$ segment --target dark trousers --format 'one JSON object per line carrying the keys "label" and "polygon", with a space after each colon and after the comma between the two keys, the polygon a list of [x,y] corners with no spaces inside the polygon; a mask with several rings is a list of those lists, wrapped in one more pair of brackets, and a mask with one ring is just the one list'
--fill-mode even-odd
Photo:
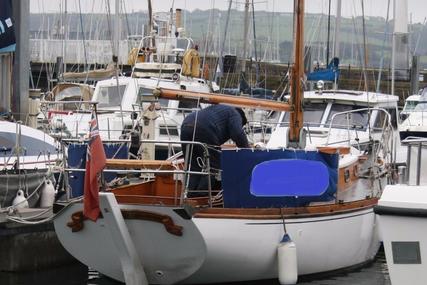
{"label": "dark trousers", "polygon": [[[189,160],[188,163],[191,163],[189,170],[199,172],[203,170],[202,168],[203,164],[206,164],[204,153],[204,148],[198,145],[192,144],[182,144],[182,149],[185,159],[188,155]],[[211,145],[213,140],[210,140],[209,134],[202,129],[201,128],[197,129],[193,140],[194,126],[184,124],[181,128],[181,135],[180,137],[182,141],[195,141]],[[188,190],[208,190],[208,175],[200,175],[194,174],[189,176]],[[209,159],[211,168],[219,169],[220,165],[220,153],[213,149],[209,149]],[[211,189],[220,189],[221,185],[219,181],[215,179],[214,175],[211,175]],[[197,192],[188,196],[206,196],[208,192]]]}

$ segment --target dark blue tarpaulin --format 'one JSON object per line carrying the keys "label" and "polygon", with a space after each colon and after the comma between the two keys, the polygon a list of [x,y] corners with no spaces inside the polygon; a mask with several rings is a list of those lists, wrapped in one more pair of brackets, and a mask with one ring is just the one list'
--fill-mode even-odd
{"label": "dark blue tarpaulin", "polygon": [[[338,154],[326,154],[315,151],[293,150],[248,150],[223,150],[221,159],[223,195],[224,199],[224,206],[228,208],[256,208],[287,207],[304,206],[311,202],[322,201],[329,201],[335,198],[338,170],[338,162],[339,158]],[[312,160],[324,163],[329,172],[329,185],[326,191],[321,195],[317,197],[256,197],[250,193],[250,185],[253,168],[260,163],[278,159],[285,159]],[[286,180],[286,173],[282,173],[282,177]],[[301,185],[305,182],[301,180]]]}
{"label": "dark blue tarpaulin", "polygon": [[12,19],[12,9],[11,0],[0,0],[0,53],[12,52],[15,51],[15,45],[16,43],[14,29],[14,23]]}
{"label": "dark blue tarpaulin", "polygon": [[[67,160],[69,168],[85,169],[86,161],[87,144],[70,144],[68,148],[68,160]],[[69,183],[71,190],[71,197],[78,197],[83,195],[84,185],[84,172],[78,171],[69,173]],[[116,144],[104,144],[104,148],[105,152],[107,158],[111,158],[124,159],[128,157],[128,149],[127,145],[114,143]],[[116,177],[116,173],[104,173],[104,179],[108,182]]]}
{"label": "dark blue tarpaulin", "polygon": [[307,80],[310,81],[317,81],[321,80],[325,81],[336,82],[338,81],[340,73],[339,66],[339,59],[335,57],[331,61],[328,65],[326,69],[319,69],[315,70],[312,72],[307,74]]}

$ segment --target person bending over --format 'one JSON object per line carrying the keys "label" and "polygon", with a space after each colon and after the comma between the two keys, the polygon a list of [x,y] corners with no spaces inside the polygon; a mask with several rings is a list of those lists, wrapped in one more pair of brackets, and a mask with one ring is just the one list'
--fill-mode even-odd
{"label": "person bending over", "polygon": [[[234,141],[237,147],[242,148],[249,148],[249,143],[243,128],[247,121],[245,114],[242,109],[224,105],[213,105],[203,109],[190,113],[184,120],[181,127],[181,132],[180,139],[183,141],[194,141],[207,144],[209,148],[210,167],[215,170],[220,168],[220,146],[230,139]],[[188,153],[191,164],[189,168],[192,171],[201,171],[203,168],[203,148],[197,145],[189,145],[189,149],[190,153]],[[188,190],[208,190],[208,180],[206,175],[190,175]],[[219,181],[211,177],[211,185],[212,189],[220,189],[221,185]],[[183,143],[182,148],[185,158],[187,154],[187,144]],[[197,195],[193,194],[193,196],[204,196],[206,193],[202,195]]]}

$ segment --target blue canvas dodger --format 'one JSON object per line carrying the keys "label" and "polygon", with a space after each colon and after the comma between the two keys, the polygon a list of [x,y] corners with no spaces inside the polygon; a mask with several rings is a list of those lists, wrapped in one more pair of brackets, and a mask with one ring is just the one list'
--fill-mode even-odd
{"label": "blue canvas dodger", "polygon": [[[221,160],[223,194],[224,198],[224,206],[228,208],[259,208],[282,207],[290,207],[303,206],[316,201],[329,201],[334,199],[337,187],[339,154],[326,154],[315,151],[293,150],[261,150],[241,149],[239,150],[223,150]],[[326,166],[329,173],[329,181],[327,189],[322,195],[313,197],[256,197],[250,193],[250,184],[253,170],[255,166],[263,162],[278,159],[297,159],[318,161],[322,163]],[[285,173],[277,173],[283,177]]]}

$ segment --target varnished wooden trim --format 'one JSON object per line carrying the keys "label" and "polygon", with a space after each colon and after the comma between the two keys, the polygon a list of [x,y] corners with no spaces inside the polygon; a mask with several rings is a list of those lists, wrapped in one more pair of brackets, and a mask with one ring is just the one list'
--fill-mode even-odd
{"label": "varnished wooden trim", "polygon": [[281,219],[283,214],[286,219],[306,218],[315,217],[319,217],[335,215],[348,213],[373,208],[378,202],[378,198],[372,198],[363,200],[344,203],[321,205],[291,208],[249,208],[204,208],[198,209],[194,216],[196,218],[238,219],[252,219],[256,220],[275,219]]}
{"label": "varnished wooden trim", "polygon": [[119,159],[107,159],[106,164],[107,167],[113,168],[117,168],[130,169],[135,168],[156,169],[171,170],[175,168],[171,161],[161,160],[141,160]]}
{"label": "varnished wooden trim", "polygon": [[[178,206],[180,199],[179,197],[167,197],[163,196],[163,197],[147,195],[123,195],[119,194],[121,195],[115,195],[116,199],[119,204],[124,204],[145,205],[161,205]],[[207,204],[206,202],[205,205]]]}
{"label": "varnished wooden trim", "polygon": [[338,153],[342,155],[351,153],[350,152],[350,147],[346,147],[338,146],[340,147],[322,146],[317,147],[317,148],[319,151],[320,152],[328,154],[333,154]]}
{"label": "varnished wooden trim", "polygon": [[[121,210],[124,219],[141,220],[146,220],[163,224],[167,232],[173,235],[182,236],[183,227],[175,224],[173,220],[170,216],[149,211],[139,210]],[[67,226],[71,228],[72,232],[78,232],[84,229],[84,222],[87,218],[84,215],[82,211],[77,211],[71,215],[71,221],[67,223]],[[102,218],[102,216],[99,217]]]}
{"label": "varnished wooden trim", "polygon": [[163,224],[167,232],[174,235],[178,236],[182,236],[182,233],[183,227],[175,224],[173,220],[170,216],[149,211],[141,210],[121,210],[123,216],[126,220],[127,219],[146,220]]}
{"label": "varnished wooden trim", "polygon": [[353,185],[358,182],[359,176],[359,161],[357,161],[348,166],[339,169],[338,181],[337,185],[338,189],[338,191],[342,191],[347,189]]}

